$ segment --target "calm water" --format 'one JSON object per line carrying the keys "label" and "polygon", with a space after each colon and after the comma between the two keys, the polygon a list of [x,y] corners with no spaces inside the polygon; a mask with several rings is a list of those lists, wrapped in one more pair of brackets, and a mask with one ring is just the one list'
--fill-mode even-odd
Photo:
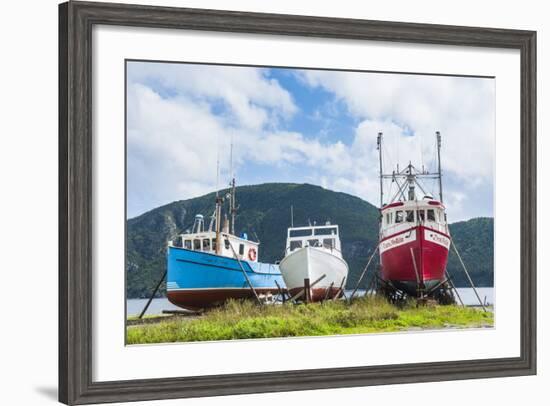
{"label": "calm water", "polygon": [[[155,298],[151,303],[146,313],[148,315],[162,314],[162,310],[178,310],[179,308],[170,303],[166,298]],[[128,316],[134,316],[139,314],[147,303],[147,299],[127,299],[127,312]],[[479,303],[472,288],[457,288],[458,292],[465,305],[476,305]],[[479,294],[482,301],[489,304],[494,304],[494,288],[477,288]],[[364,290],[356,292],[359,296],[364,294]],[[348,296],[351,294],[351,291],[345,291]]]}

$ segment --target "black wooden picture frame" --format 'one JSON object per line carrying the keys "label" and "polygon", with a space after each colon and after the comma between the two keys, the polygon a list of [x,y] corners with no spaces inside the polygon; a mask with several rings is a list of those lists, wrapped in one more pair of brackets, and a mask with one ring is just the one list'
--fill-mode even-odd
{"label": "black wooden picture frame", "polygon": [[[68,404],[78,404],[223,395],[435,381],[527,375],[536,374],[536,32],[528,31],[301,16],[99,3],[70,2],[59,5],[59,401]],[[521,278],[521,350],[520,357],[494,359],[306,370],[122,381],[96,382],[92,380],[92,153],[92,27],[96,24],[123,26],[165,28],[348,39],[518,49],[521,56],[521,240],[520,248]]]}

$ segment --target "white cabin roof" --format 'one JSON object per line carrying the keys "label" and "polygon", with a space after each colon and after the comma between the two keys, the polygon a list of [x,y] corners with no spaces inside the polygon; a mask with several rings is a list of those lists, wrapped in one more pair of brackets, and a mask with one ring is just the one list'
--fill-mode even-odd
{"label": "white cabin roof", "polygon": [[325,250],[341,257],[341,243],[339,237],[339,229],[338,225],[328,224],[320,225],[297,227],[289,227],[287,233],[287,241],[285,255],[287,255],[295,250],[307,247],[313,247],[317,249]]}
{"label": "white cabin roof", "polygon": [[437,208],[445,210],[445,206],[440,202],[436,200],[432,199],[423,199],[419,200],[415,200],[399,201],[393,202],[389,204],[384,205],[380,210],[382,212],[389,209],[399,209],[418,208],[422,208],[426,209],[431,208]]}
{"label": "white cabin roof", "polygon": [[[184,239],[216,239],[216,231],[204,231],[206,232],[192,233],[183,233],[179,235]],[[220,233],[222,238],[226,238],[237,241],[237,242],[241,242],[258,246],[260,243],[253,241],[236,236],[232,234],[224,233]]]}
{"label": "white cabin roof", "polygon": [[[303,231],[303,233],[298,233],[304,236],[311,235],[339,235],[339,230],[338,225],[327,224],[323,225],[304,226],[300,227],[289,227],[287,233],[289,237],[293,231]],[[307,234],[307,230],[311,230],[311,234]]]}

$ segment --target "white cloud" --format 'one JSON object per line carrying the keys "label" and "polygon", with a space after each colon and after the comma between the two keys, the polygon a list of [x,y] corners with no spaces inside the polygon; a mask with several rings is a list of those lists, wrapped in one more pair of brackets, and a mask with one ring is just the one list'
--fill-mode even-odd
{"label": "white cloud", "polygon": [[[252,129],[259,129],[271,119],[287,118],[298,112],[290,94],[280,86],[278,82],[269,78],[265,69],[207,65],[186,65],[171,63],[131,63],[128,69],[129,75],[129,81],[143,83],[148,81],[161,86],[178,94],[183,94],[201,101],[222,101],[238,122],[237,124]],[[269,115],[268,109],[272,109],[273,117]]]}
{"label": "white cloud", "polygon": [[[346,144],[324,136],[313,138],[285,129],[285,122],[300,112],[291,93],[270,77],[268,70],[255,68],[173,64],[131,63],[128,70],[128,186],[129,217],[173,200],[190,198],[212,191],[216,186],[216,161],[220,150],[221,175],[218,186],[223,187],[228,179],[230,141],[234,142],[234,167],[238,169],[251,163],[261,164],[273,172],[308,168],[301,177],[330,189],[354,194],[378,205],[379,193],[376,135],[381,130],[384,134],[385,171],[391,171],[397,162],[404,166],[410,160],[419,165],[424,164],[432,169],[435,143],[434,132],[440,130],[443,136],[443,159],[447,205],[455,209],[456,219],[472,217],[472,204],[464,198],[477,190],[492,190],[494,133],[494,91],[492,81],[401,75],[386,75],[317,71],[300,71],[298,75],[308,86],[325,89],[344,103],[357,122],[352,142]],[[323,122],[327,121],[324,131],[330,131],[330,120],[339,120],[329,112],[335,106],[336,100],[331,104],[318,107],[311,115]],[[492,193],[477,193],[475,199],[492,199]]]}
{"label": "white cloud", "polygon": [[[420,163],[420,144],[425,157],[433,155],[435,131],[440,131],[443,138],[443,165],[445,170],[450,171],[467,178],[480,176],[486,179],[492,179],[493,173],[495,136],[494,131],[494,81],[489,79],[397,74],[373,74],[308,70],[300,71],[299,75],[307,85],[322,88],[332,93],[346,104],[351,114],[362,120],[377,121],[390,121],[401,127],[402,132],[413,131],[414,137],[401,136],[399,142],[391,145],[391,152],[401,165],[406,164],[409,159]],[[375,140],[377,130],[373,129],[374,133],[367,135]],[[464,165],[464,157],[468,157],[468,164]],[[412,144],[417,145],[411,150]]]}
{"label": "white cloud", "polygon": [[[401,168],[410,161],[419,168],[422,164],[432,172],[436,171],[435,150],[435,130],[442,133],[442,169],[444,176],[444,196],[450,211],[454,211],[456,218],[467,218],[473,215],[492,215],[492,194],[494,171],[494,150],[495,146],[494,119],[495,94],[494,81],[490,79],[396,74],[373,74],[309,70],[297,72],[297,76],[307,85],[333,93],[337,99],[344,103],[350,113],[360,121],[350,153],[355,170],[350,176],[325,181],[326,186],[356,194],[374,203],[379,202],[378,171],[378,157],[376,149],[376,136],[379,131],[384,132],[384,171],[391,171],[398,163]],[[479,210],[479,203],[484,209]]]}
{"label": "white cloud", "polygon": [[[129,69],[128,98],[128,187],[129,217],[166,202],[193,197],[212,191],[218,186],[223,187],[228,179],[230,142],[234,143],[233,165],[236,169],[246,161],[275,166],[290,165],[305,162],[312,166],[328,163],[337,170],[347,160],[339,158],[345,149],[342,144],[322,145],[316,140],[307,140],[300,133],[277,130],[277,121],[294,114],[297,110],[290,95],[260,69],[247,68],[232,75],[228,75],[228,68],[220,67],[199,70],[195,67],[174,70],[173,66],[138,64]],[[221,101],[226,104],[227,110],[220,114],[212,110]],[[162,80],[161,88],[166,89],[167,95],[163,95],[161,90],[152,89]],[[221,176],[217,183],[216,166],[219,158]]]}

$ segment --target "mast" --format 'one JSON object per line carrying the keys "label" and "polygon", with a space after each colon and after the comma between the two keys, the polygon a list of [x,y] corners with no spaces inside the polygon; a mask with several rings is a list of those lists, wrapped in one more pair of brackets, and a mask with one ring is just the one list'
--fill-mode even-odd
{"label": "mast", "polygon": [[235,234],[235,227],[236,207],[235,196],[236,190],[236,186],[235,179],[233,176],[231,183],[231,199],[230,204],[231,222],[230,234]]}
{"label": "mast", "polygon": [[390,173],[383,173],[382,140],[382,133],[378,132],[377,144],[377,148],[379,152],[380,188],[380,207],[384,204],[383,180],[390,180],[396,183],[398,189],[394,195],[389,198],[387,203],[391,203],[400,198],[404,200],[416,200],[416,187],[426,196],[426,191],[420,180],[423,179],[429,179],[438,180],[439,184],[439,197],[441,202],[443,202],[442,192],[441,155],[441,137],[439,131],[437,131],[437,163],[438,167],[437,171],[431,172],[426,171],[424,166],[420,171],[410,162],[401,171],[397,162],[397,170]]}
{"label": "mast", "polygon": [[219,149],[219,141],[218,139],[217,151],[216,174],[216,188],[215,211],[215,224],[216,244],[216,248],[215,252],[219,255],[221,251],[221,237],[220,233],[221,223],[221,208],[223,199],[219,194],[219,174],[220,170]]}
{"label": "mast", "polygon": [[377,148],[379,152],[379,167],[380,187],[380,208],[382,208],[383,202],[383,182],[382,161],[382,132],[378,132],[377,143]]}
{"label": "mast", "polygon": [[221,247],[221,211],[223,200],[223,199],[217,192],[216,201],[216,223],[215,221],[216,227],[215,231],[216,233],[216,254],[220,255]]}
{"label": "mast", "polygon": [[235,229],[236,205],[236,183],[233,168],[233,139],[231,139],[230,150],[230,172],[231,178],[230,187],[231,185],[230,204],[231,225],[230,232],[231,234],[235,234]]}
{"label": "mast", "polygon": [[440,202],[443,203],[442,188],[442,182],[441,161],[440,153],[441,147],[441,136],[439,131],[436,131],[437,147],[438,167],[438,174],[439,188],[439,192]]}

